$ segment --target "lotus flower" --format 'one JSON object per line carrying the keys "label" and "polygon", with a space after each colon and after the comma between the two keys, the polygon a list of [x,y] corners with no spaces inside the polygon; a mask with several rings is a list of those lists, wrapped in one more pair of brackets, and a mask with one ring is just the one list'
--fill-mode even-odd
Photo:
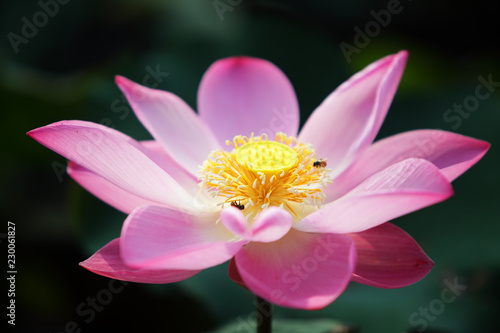
{"label": "lotus flower", "polygon": [[486,142],[439,130],[420,130],[403,133],[372,143],[385,117],[401,78],[407,58],[407,51],[402,51],[377,61],[356,74],[330,94],[314,111],[299,133],[299,108],[292,84],[278,68],[265,60],[247,57],[235,57],[219,60],[210,67],[203,77],[198,92],[198,113],[194,112],[184,101],[172,93],[147,88],[118,75],[116,82],[127,98],[138,118],[155,139],[139,142],[111,128],[84,121],[62,121],[30,131],[28,135],[69,160],[68,172],[73,179],[102,200],[127,214],[119,239],[113,240],[80,265],[91,271],[111,278],[144,283],[170,283],[186,279],[205,269],[229,261],[229,277],[262,298],[281,306],[302,309],[319,309],[333,302],[351,281],[382,288],[395,288],[409,285],[422,279],[434,265],[414,240],[401,229],[387,221],[447,199],[453,194],[451,182],[479,160],[490,147]]}

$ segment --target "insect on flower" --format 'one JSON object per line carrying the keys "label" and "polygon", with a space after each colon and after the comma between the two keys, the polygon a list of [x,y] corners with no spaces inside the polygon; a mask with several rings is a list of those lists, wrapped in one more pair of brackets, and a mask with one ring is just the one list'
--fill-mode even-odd
{"label": "insect on flower", "polygon": [[313,166],[317,168],[321,167],[323,168],[327,166],[327,163],[325,159],[319,159],[321,160],[316,160],[313,164]]}
{"label": "insect on flower", "polygon": [[237,201],[232,201],[231,204],[232,207],[235,207],[241,210],[244,210],[245,206],[243,204],[242,205],[240,201],[236,202]]}

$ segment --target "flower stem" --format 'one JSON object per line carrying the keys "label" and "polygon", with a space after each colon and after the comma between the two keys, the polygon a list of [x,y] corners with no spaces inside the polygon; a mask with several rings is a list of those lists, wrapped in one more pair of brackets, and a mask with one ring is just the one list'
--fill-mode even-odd
{"label": "flower stem", "polygon": [[256,297],[257,325],[257,333],[272,333],[272,322],[273,308],[272,304],[258,296]]}

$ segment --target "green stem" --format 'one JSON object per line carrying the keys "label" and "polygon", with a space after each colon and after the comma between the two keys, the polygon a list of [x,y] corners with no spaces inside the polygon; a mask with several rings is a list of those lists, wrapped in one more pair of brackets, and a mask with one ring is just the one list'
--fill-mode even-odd
{"label": "green stem", "polygon": [[257,333],[272,333],[272,322],[273,308],[272,304],[265,300],[257,296],[256,300],[257,322]]}

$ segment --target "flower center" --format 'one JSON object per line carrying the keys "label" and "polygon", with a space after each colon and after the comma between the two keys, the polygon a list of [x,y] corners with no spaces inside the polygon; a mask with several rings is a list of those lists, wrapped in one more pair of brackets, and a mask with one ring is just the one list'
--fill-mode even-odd
{"label": "flower center", "polygon": [[281,143],[274,141],[258,141],[244,144],[235,150],[235,157],[237,162],[241,165],[245,164],[249,166],[249,168],[256,172],[261,172],[271,174],[283,170],[290,170],[293,166],[297,158],[297,153],[291,148]]}
{"label": "flower center", "polygon": [[331,181],[323,160],[317,160],[315,153],[311,146],[298,142],[296,138],[288,136],[282,133],[277,133],[274,141],[269,140],[266,134],[256,137],[236,136],[232,141],[226,141],[227,145],[232,145],[234,149],[230,152],[219,150],[213,151],[202,165],[200,178],[202,187],[208,190],[209,195],[220,200],[220,205],[229,204],[242,210],[250,223],[261,210],[271,206],[278,206],[290,212],[297,220],[319,208],[325,197],[322,189]]}

